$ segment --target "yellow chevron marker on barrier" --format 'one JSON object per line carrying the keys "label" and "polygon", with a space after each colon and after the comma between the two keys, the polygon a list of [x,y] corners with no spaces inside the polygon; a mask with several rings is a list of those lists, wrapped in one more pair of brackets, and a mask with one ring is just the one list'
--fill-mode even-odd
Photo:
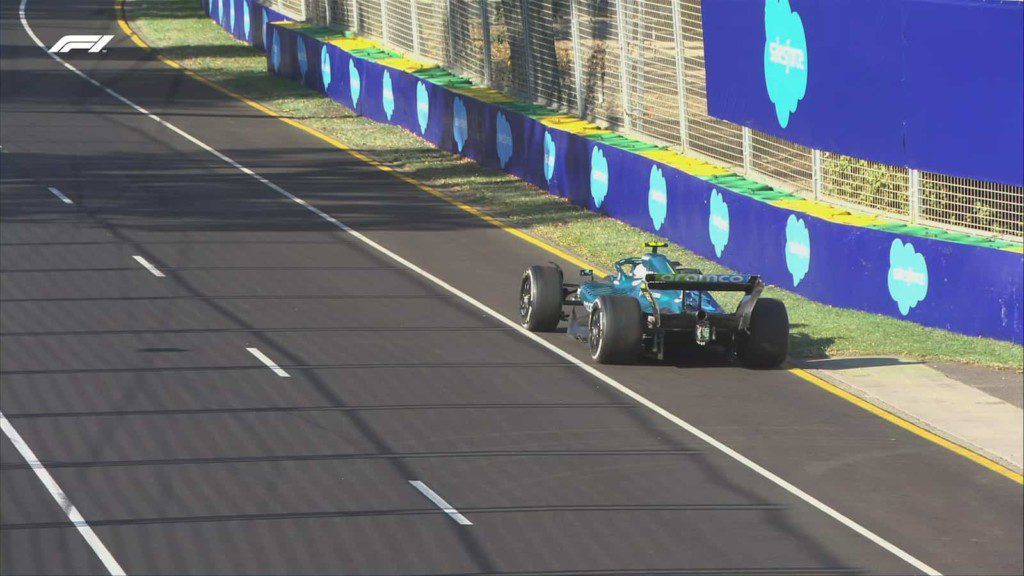
{"label": "yellow chevron marker on barrier", "polygon": [[711,164],[701,160],[687,156],[672,150],[653,150],[638,153],[641,155],[669,166],[677,168],[695,176],[712,176],[730,174],[728,170]]}
{"label": "yellow chevron marker on barrier", "polygon": [[423,69],[437,67],[434,65],[413,60],[408,58],[401,57],[399,58],[385,58],[377,60],[376,62],[382,65],[412,73]]}
{"label": "yellow chevron marker on barrier", "polygon": [[872,215],[851,212],[823,203],[806,199],[787,199],[770,202],[773,206],[785,209],[808,214],[835,223],[852,226],[863,227],[884,224],[888,222]]}
{"label": "yellow chevron marker on barrier", "polygon": [[570,115],[563,114],[560,114],[537,119],[538,121],[547,126],[560,130],[576,134],[591,133],[600,133],[609,132],[603,130],[597,125]]}
{"label": "yellow chevron marker on barrier", "polygon": [[494,104],[506,102],[514,102],[515,99],[495,89],[484,86],[472,86],[468,87],[452,87],[448,89],[452,91],[484,102]]}
{"label": "yellow chevron marker on barrier", "polygon": [[811,200],[801,199],[790,199],[788,200],[780,200],[772,202],[772,205],[790,210],[802,212],[824,219],[832,221],[835,218],[850,215],[849,211]]}
{"label": "yellow chevron marker on barrier", "polygon": [[586,128],[578,130],[576,133],[585,136],[607,134],[611,134],[615,132],[612,131],[595,127],[593,128]]}
{"label": "yellow chevron marker on barrier", "polygon": [[691,175],[699,177],[706,177],[723,175],[728,173],[728,171],[709,165],[708,166],[699,168],[697,167],[686,169]]}
{"label": "yellow chevron marker on barrier", "polygon": [[587,123],[587,122],[576,117],[566,114],[558,114],[549,116],[542,119],[542,122],[547,125],[554,126],[559,125],[579,123]]}
{"label": "yellow chevron marker on barrier", "polygon": [[849,213],[844,215],[837,215],[832,217],[831,221],[841,224],[860,227],[865,227],[875,225],[880,225],[886,222],[874,216],[853,213]]}
{"label": "yellow chevron marker on barrier", "polygon": [[332,38],[328,40],[329,43],[347,51],[357,50],[371,48],[378,48],[382,49],[382,46],[375,42],[361,37],[345,38]]}

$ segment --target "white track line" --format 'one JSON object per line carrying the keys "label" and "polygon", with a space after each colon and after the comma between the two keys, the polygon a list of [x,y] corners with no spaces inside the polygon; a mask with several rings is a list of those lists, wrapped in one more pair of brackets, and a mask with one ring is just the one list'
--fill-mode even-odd
{"label": "white track line", "polygon": [[73,204],[73,201],[65,195],[58,189],[54,187],[48,187],[48,190],[65,204]]}
{"label": "white track line", "polygon": [[110,574],[114,576],[124,576],[125,572],[103,543],[88,524],[75,506],[17,431],[2,412],[0,412],[0,427],[35,473],[38,478],[105,566]]}
{"label": "white track line", "polygon": [[160,277],[165,277],[165,275],[143,257],[139,255],[135,255],[131,257],[144,267],[155,276]]}
{"label": "white track line", "polygon": [[410,480],[409,482],[443,511],[456,521],[459,525],[472,525],[472,522],[454,508],[445,500],[424,483],[417,480]]}
{"label": "white track line", "polygon": [[261,351],[254,347],[248,347],[247,350],[248,351],[273,371],[278,376],[286,378],[290,377],[289,373],[282,369],[272,360]]}
{"label": "white track line", "polygon": [[941,576],[940,572],[878,535],[694,426],[685,421],[636,392],[526,329],[458,289],[353,229],[215,149],[183,130],[155,115],[80,71],[56,55],[47,51],[46,47],[33,32],[25,17],[26,0],[21,0],[19,13],[22,26],[38,46],[52,58],[77,75],[133,109],[172,131],[284,197],[302,206],[353,237],[511,328],[532,341],[566,360],[597,379],[694,435],[731,458],[899,558],[929,576]]}

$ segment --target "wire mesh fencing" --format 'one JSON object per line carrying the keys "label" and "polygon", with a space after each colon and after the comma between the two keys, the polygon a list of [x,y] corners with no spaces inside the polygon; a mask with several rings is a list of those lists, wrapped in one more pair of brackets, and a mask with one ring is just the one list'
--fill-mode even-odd
{"label": "wire mesh fencing", "polygon": [[823,152],[821,163],[822,180],[821,185],[821,194],[822,199],[853,205],[874,212],[897,216],[901,219],[909,219],[911,199],[910,190],[910,171],[904,167],[890,166],[837,154]]}
{"label": "wire mesh fencing", "polygon": [[968,230],[986,230],[1002,236],[1020,238],[1024,235],[1024,211],[1022,207],[1021,188],[1012,186],[925,172],[920,172],[920,217],[922,222],[940,226]]}
{"label": "wire mesh fencing", "polygon": [[261,0],[263,4],[277,11],[299,20],[307,20],[312,14],[307,14],[306,10],[309,0]]}
{"label": "wire mesh fencing", "polygon": [[449,69],[455,73],[468,77],[477,82],[484,83],[490,82],[489,72],[490,52],[489,21],[487,17],[487,3],[482,0],[447,0],[445,16],[442,20],[442,27],[437,31],[442,37],[441,41],[445,48],[443,61]]}
{"label": "wire mesh fencing", "polygon": [[529,98],[532,91],[532,81],[530,77],[529,57],[523,6],[524,0],[497,0],[487,2],[489,35],[491,59],[491,83],[495,88],[517,96]]}
{"label": "wire mesh fencing", "polygon": [[1022,187],[927,173],[812,149],[708,115],[700,0],[267,0],[268,4],[289,14],[352,31],[414,57],[443,65],[452,71],[524,99],[571,113],[606,127],[703,158],[790,192],[884,215],[889,218],[1021,240],[1024,229],[1024,191]]}

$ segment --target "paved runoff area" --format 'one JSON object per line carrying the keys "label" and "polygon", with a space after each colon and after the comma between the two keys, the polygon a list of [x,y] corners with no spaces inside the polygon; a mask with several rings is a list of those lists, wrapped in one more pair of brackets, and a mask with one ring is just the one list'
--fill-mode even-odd
{"label": "paved runoff area", "polygon": [[[784,371],[750,371],[703,357],[666,365],[596,368],[564,333],[531,338],[512,323],[521,271],[552,255],[170,68],[133,44],[118,27],[112,2],[2,1],[2,161],[0,425],[0,571],[4,574],[1016,574],[1022,573],[1022,485]],[[45,50],[67,34],[115,35],[103,52],[74,51],[52,58]]]}
{"label": "paved runoff area", "polygon": [[812,373],[870,402],[930,431],[987,457],[1018,473],[1022,471],[1024,459],[1024,412],[1021,407],[1021,377],[1020,373],[946,364],[934,366],[896,358],[839,358],[805,362]]}

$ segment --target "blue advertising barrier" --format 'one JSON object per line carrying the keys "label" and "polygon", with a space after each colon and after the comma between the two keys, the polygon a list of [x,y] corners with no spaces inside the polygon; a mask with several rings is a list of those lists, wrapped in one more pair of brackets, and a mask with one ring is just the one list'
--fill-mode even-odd
{"label": "blue advertising barrier", "polygon": [[977,0],[703,0],[702,9],[709,114],[811,147],[899,166],[1020,186],[1024,184],[1024,19],[1024,3]]}
{"label": "blue advertising barrier", "polygon": [[235,38],[263,50],[266,43],[266,24],[270,22],[289,21],[295,21],[279,12],[251,0],[200,0],[205,13]]}
{"label": "blue advertising barrier", "polygon": [[1022,343],[1023,254],[1016,252],[840,224],[799,211],[785,209],[705,180],[668,164],[555,127],[499,104],[484,101],[376,60],[361,58],[292,26],[269,24],[267,34],[268,72],[294,80],[373,120],[402,127],[440,148],[470,158],[486,167],[503,170],[571,202],[667,238],[704,257],[737,270],[761,274],[766,281],[826,304],[882,314],[960,333]]}

